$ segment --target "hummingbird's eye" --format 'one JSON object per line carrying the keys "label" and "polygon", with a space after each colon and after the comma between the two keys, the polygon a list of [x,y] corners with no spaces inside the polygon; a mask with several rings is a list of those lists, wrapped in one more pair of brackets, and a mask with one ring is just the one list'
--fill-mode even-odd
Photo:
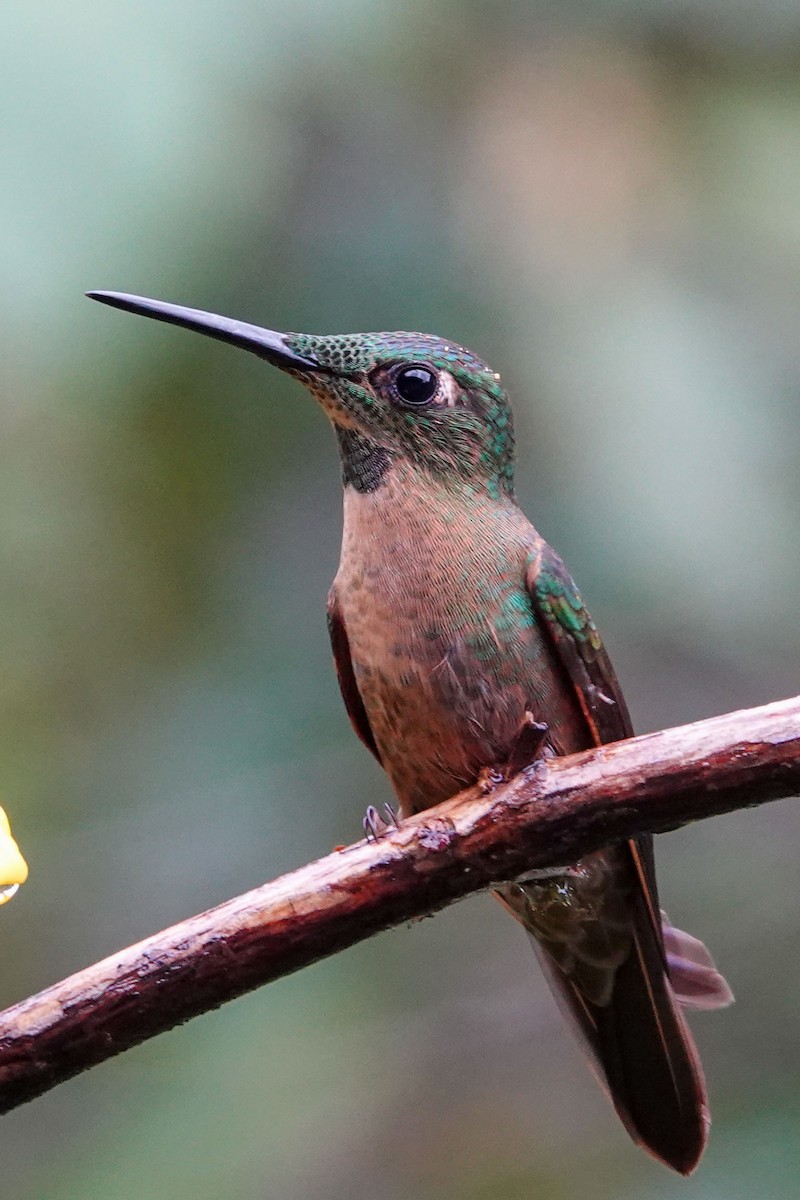
{"label": "hummingbird's eye", "polygon": [[439,377],[433,369],[423,364],[413,364],[400,367],[394,374],[392,381],[393,390],[398,401],[406,407],[423,407],[431,403],[439,392]]}

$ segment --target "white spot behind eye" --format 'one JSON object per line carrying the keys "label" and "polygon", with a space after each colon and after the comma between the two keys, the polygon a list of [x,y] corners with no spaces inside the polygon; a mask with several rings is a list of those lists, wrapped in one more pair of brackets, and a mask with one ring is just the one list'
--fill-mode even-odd
{"label": "white spot behind eye", "polygon": [[461,393],[459,387],[453,376],[447,371],[440,372],[440,392],[444,406],[453,407],[457,405]]}

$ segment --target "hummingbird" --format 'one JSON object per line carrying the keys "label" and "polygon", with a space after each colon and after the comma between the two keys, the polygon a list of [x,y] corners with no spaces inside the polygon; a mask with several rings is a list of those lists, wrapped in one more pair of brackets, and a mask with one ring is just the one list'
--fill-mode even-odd
{"label": "hummingbird", "polygon": [[[250,351],[303,383],[330,419],[338,442],[343,486],[343,537],[339,567],[327,600],[328,625],[340,690],[356,734],[387,772],[403,818],[431,807],[513,760],[525,724],[540,730],[544,753],[564,755],[632,736],[632,724],[621,689],[600,635],[566,566],[520,510],[514,491],[515,444],[511,405],[499,375],[469,350],[438,336],[404,332],[322,335],[280,332],[183,306],[116,292],[92,291],[87,296],[111,306],[187,328]],[[659,907],[651,836],[638,836],[558,867],[496,884],[495,895],[528,932],[553,992],[631,1138],[663,1163],[684,1175],[694,1170],[706,1145],[710,1120],[702,1066],[680,1007],[717,1008],[732,1002],[732,994],[702,942],[671,926]]]}

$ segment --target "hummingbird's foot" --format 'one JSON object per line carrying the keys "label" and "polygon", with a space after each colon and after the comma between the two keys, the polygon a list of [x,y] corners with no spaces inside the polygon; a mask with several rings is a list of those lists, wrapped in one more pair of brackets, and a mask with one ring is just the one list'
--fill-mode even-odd
{"label": "hummingbird's foot", "polygon": [[478,788],[483,795],[490,795],[498,786],[506,781],[506,777],[504,773],[496,767],[483,767],[477,778],[476,783]]}
{"label": "hummingbird's foot", "polygon": [[550,727],[545,723],[536,721],[532,713],[527,709],[511,748],[508,759],[502,768],[503,776],[509,780],[542,757],[545,741]]}
{"label": "hummingbird's foot", "polygon": [[535,765],[548,755],[548,748],[543,745],[550,729],[546,723],[537,722],[527,709],[511,747],[508,759],[501,764],[483,768],[477,778],[477,785],[483,795],[488,795],[501,784],[510,780],[525,769]]}
{"label": "hummingbird's foot", "polygon": [[365,836],[368,841],[377,841],[389,831],[399,827],[399,822],[397,814],[392,804],[386,803],[383,810],[386,817],[381,815],[375,806],[369,805],[366,810],[362,823]]}

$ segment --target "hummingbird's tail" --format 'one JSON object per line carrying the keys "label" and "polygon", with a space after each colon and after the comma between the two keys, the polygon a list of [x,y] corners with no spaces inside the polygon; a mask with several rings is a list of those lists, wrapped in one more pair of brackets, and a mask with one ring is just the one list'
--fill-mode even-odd
{"label": "hummingbird's tail", "polygon": [[[590,891],[579,892],[585,878],[568,874],[498,888],[499,898],[526,927],[561,1010],[576,1031],[601,1082],[631,1137],[662,1162],[684,1175],[693,1172],[704,1150],[710,1122],[704,1077],[697,1050],[679,1007],[679,1001],[699,1007],[721,1007],[733,998],[703,944],[667,925],[665,932],[672,962],[666,957],[659,910],[647,876],[640,874],[640,852],[650,848],[636,841],[614,855],[615,886],[598,889],[591,856],[573,869],[592,881]],[[608,852],[602,852],[602,868],[608,870]]]}
{"label": "hummingbird's tail", "polygon": [[733,1002],[734,996],[727,982],[718,970],[709,950],[700,940],[670,924],[667,914],[661,909],[662,930],[669,980],[675,996],[682,1007],[710,1010],[726,1007]]}

